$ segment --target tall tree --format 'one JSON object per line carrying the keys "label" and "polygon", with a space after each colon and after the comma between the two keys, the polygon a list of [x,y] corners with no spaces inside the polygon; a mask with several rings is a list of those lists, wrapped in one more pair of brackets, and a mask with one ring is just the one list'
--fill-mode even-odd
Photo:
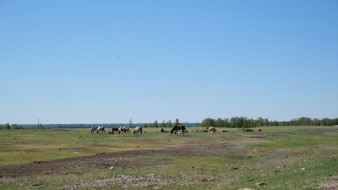
{"label": "tall tree", "polygon": [[203,120],[201,124],[201,127],[215,126],[215,120],[211,118],[207,118]]}
{"label": "tall tree", "polygon": [[6,129],[10,129],[10,124],[8,123],[6,123],[4,127]]}
{"label": "tall tree", "polygon": [[165,128],[166,126],[165,121],[163,121],[160,126],[161,128]]}
{"label": "tall tree", "polygon": [[44,127],[41,123],[38,125],[38,129],[44,129]]}
{"label": "tall tree", "polygon": [[179,119],[177,117],[175,121],[175,126],[178,125],[180,125]]}
{"label": "tall tree", "polygon": [[128,127],[132,128],[132,119],[130,119],[128,125]]}
{"label": "tall tree", "polygon": [[168,128],[172,128],[173,126],[171,120],[169,120],[166,125]]}
{"label": "tall tree", "polygon": [[223,120],[220,118],[218,118],[215,122],[215,127],[225,127],[225,125],[224,120]]}
{"label": "tall tree", "polygon": [[226,119],[223,119],[224,125],[226,127],[230,127],[230,123],[228,118],[224,118]]}
{"label": "tall tree", "polygon": [[153,124],[153,127],[158,128],[158,123],[156,119]]}

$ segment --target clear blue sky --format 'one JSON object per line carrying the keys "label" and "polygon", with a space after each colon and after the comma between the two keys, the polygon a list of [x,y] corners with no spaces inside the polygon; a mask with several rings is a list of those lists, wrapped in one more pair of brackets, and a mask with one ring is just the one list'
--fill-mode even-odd
{"label": "clear blue sky", "polygon": [[127,123],[131,119],[135,122],[148,122],[179,119],[183,122],[200,122],[205,118],[229,118],[235,116],[242,116],[250,118],[264,117],[273,120],[288,120],[304,116],[313,118],[338,117],[338,0],[262,1],[241,0],[231,1],[182,0],[140,1],[84,1],[39,1],[1,0],[0,8],[0,123],[36,123],[37,117],[43,123]]}

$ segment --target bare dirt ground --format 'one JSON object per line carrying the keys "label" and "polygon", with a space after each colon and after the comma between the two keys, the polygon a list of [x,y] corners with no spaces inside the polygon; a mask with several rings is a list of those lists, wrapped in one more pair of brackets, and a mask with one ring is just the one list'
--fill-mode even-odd
{"label": "bare dirt ground", "polygon": [[[137,162],[136,157],[141,156],[153,156],[157,155],[168,156],[187,156],[204,155],[213,150],[222,149],[228,145],[209,143],[203,143],[203,144],[195,142],[193,143],[169,146],[164,149],[160,150],[142,150],[128,151],[108,153],[100,153],[95,155],[61,159],[46,161],[35,161],[32,163],[17,165],[4,166],[0,167],[0,178],[9,177],[16,178],[16,177],[40,175],[53,174],[65,174],[83,172],[95,169],[108,168],[112,167],[129,168],[137,167],[144,163]],[[200,150],[209,150],[208,152],[202,151]]]}

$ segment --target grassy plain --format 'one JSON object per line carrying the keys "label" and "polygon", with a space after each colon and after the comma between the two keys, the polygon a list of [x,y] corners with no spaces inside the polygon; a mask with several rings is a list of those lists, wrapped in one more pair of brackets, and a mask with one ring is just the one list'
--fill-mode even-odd
{"label": "grassy plain", "polygon": [[[182,135],[171,135],[167,133],[158,133],[159,129],[145,129],[146,133],[141,135],[126,134],[122,135],[90,134],[89,129],[85,129],[5,130],[0,131],[0,166],[20,164],[56,159],[93,155],[104,152],[115,152],[136,150],[138,151],[155,149],[159,150],[175,147],[170,154],[163,153],[157,154],[128,156],[119,158],[119,161],[127,160],[138,164],[132,167],[114,165],[114,169],[104,168],[83,169],[77,168],[74,172],[45,174],[19,177],[6,177],[0,178],[0,189],[131,189],[239,189],[243,188],[262,189],[338,189],[338,127],[262,127],[263,132],[244,133],[237,129],[224,129],[229,132],[217,132],[212,135],[196,131],[202,128],[188,128],[193,132]],[[260,182],[265,182],[264,186],[256,186]],[[31,185],[35,183],[39,184],[37,186]]]}

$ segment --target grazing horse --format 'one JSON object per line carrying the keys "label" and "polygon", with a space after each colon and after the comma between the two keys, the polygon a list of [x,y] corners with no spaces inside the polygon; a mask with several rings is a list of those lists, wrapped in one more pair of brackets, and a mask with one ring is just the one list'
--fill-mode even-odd
{"label": "grazing horse", "polygon": [[91,133],[94,133],[97,129],[98,127],[97,126],[93,126],[91,129]]}
{"label": "grazing horse", "polygon": [[128,132],[130,133],[130,128],[129,127],[125,127],[125,133]]}
{"label": "grazing horse", "polygon": [[209,134],[214,134],[215,130],[216,131],[215,127],[211,126],[210,126],[205,129],[209,131]]}
{"label": "grazing horse", "polygon": [[139,132],[142,134],[142,127],[138,126],[137,128],[136,126],[133,132],[134,135]]}
{"label": "grazing horse", "polygon": [[171,132],[172,135],[175,131],[175,134],[177,134],[179,130],[182,130],[183,135],[186,129],[184,125],[175,125],[170,132]]}
{"label": "grazing horse", "polygon": [[97,128],[97,132],[98,134],[101,130],[102,133],[105,133],[105,129],[104,126],[98,126]]}
{"label": "grazing horse", "polygon": [[119,132],[119,128],[114,128],[113,126],[112,130],[112,134],[114,134],[114,132]]}
{"label": "grazing horse", "polygon": [[118,134],[123,133],[121,134],[126,133],[126,128],[121,126],[118,128],[118,133],[120,133]]}

